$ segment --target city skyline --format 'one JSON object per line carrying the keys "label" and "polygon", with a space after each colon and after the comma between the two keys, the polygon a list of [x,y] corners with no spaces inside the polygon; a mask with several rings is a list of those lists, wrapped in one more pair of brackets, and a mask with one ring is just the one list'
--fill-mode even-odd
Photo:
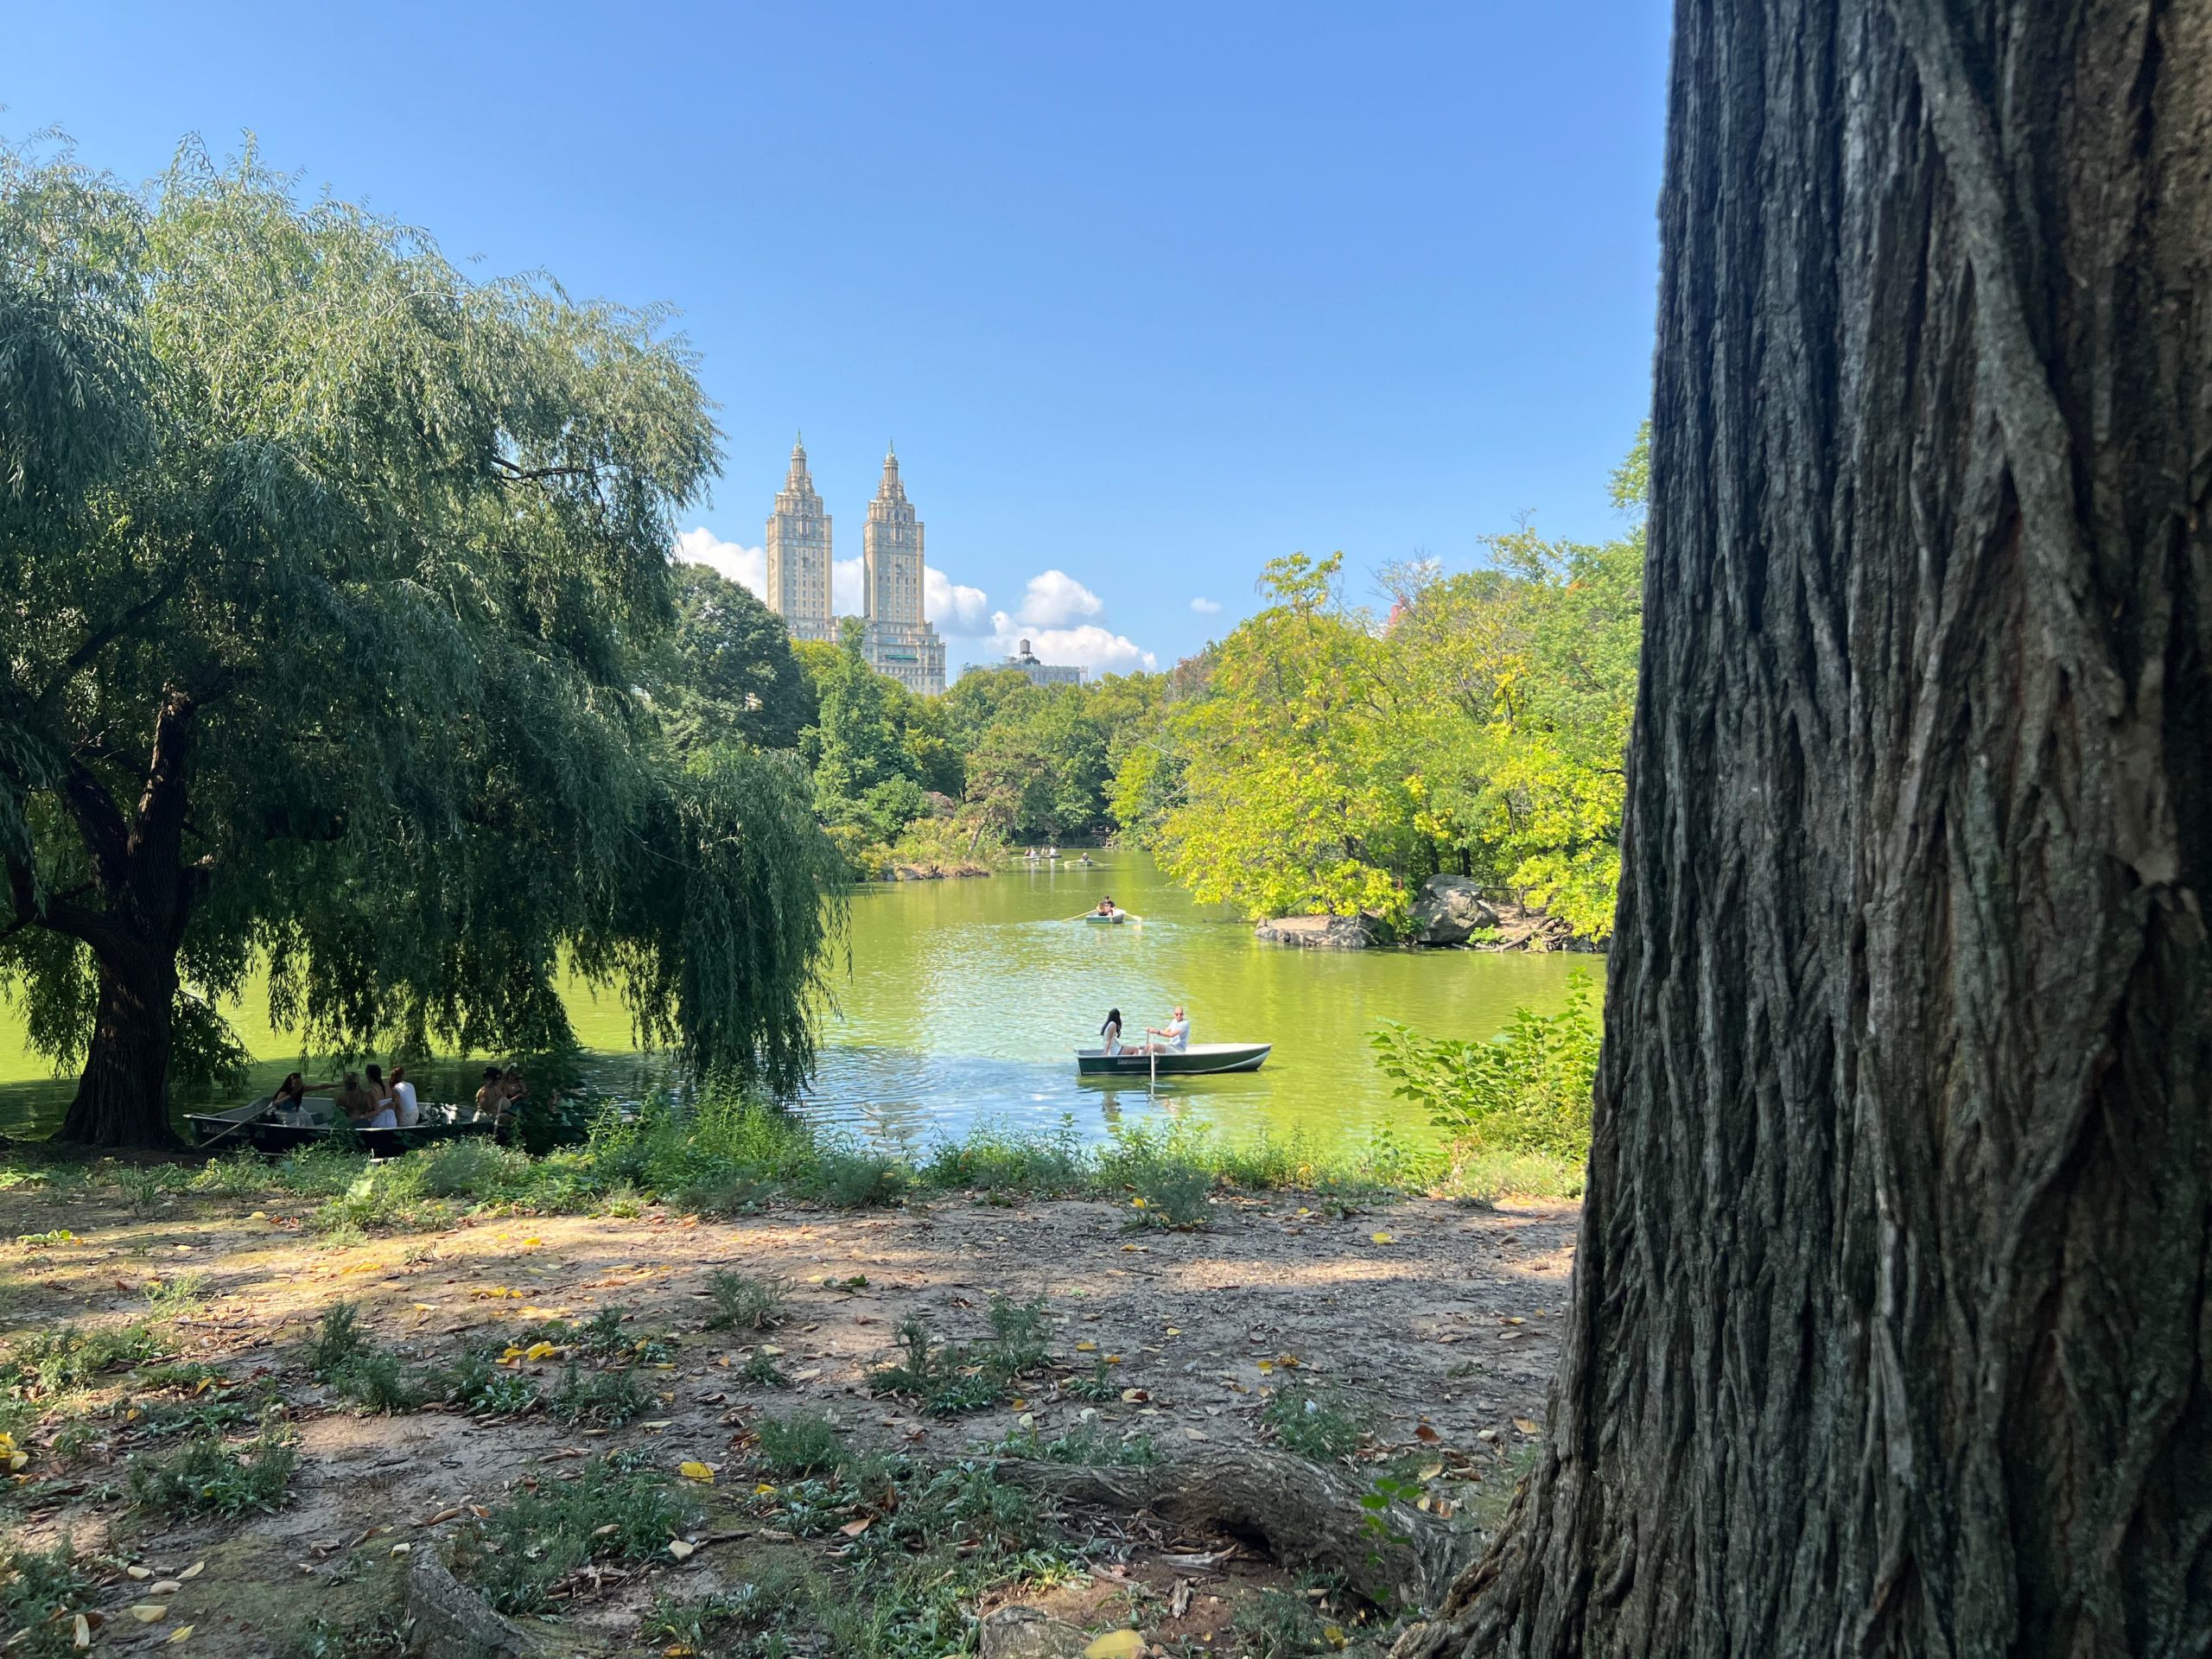
{"label": "city skyline", "polygon": [[195,133],[219,156],[253,139],[266,166],[417,226],[482,278],[544,270],[577,297],[671,308],[722,427],[723,476],[674,526],[696,548],[753,550],[796,425],[839,516],[857,512],[895,435],[938,536],[925,603],[958,661],[1002,658],[1026,629],[1046,654],[1106,671],[1183,658],[1259,607],[1253,584],[1270,557],[1343,550],[1354,597],[1368,598],[1368,572],[1422,551],[1462,569],[1527,512],[1542,531],[1596,541],[1618,529],[1605,485],[1648,407],[1666,48],[1664,9],[1634,0],[1563,8],[1154,8],[1121,12],[1110,29],[1082,13],[988,6],[944,16],[867,3],[830,11],[646,2],[620,16],[553,0],[518,35],[494,16],[401,0],[377,9],[287,10],[219,0],[189,13],[125,0],[109,7],[25,9],[0,69],[0,134],[61,129],[89,164],[143,180]]}

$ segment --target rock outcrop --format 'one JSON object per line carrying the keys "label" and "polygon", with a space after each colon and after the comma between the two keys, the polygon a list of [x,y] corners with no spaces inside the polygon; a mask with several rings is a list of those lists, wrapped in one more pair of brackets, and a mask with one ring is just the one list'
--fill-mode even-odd
{"label": "rock outcrop", "polygon": [[1255,937],[1264,941],[1313,949],[1360,949],[1371,947],[1384,942],[1380,925],[1367,916],[1318,915],[1289,917],[1264,920],[1255,926]]}
{"label": "rock outcrop", "polygon": [[1414,943],[1430,945],[1455,945],[1466,943],[1477,931],[1497,928],[1499,920],[1497,910],[1483,899],[1477,883],[1465,877],[1441,874],[1427,877],[1411,905],[1409,937]]}

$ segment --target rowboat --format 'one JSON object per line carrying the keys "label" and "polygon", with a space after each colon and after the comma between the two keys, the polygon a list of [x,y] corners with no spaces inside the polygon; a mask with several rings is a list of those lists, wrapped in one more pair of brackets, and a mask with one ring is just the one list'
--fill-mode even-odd
{"label": "rowboat", "polygon": [[242,1107],[213,1112],[185,1115],[196,1144],[206,1147],[249,1146],[259,1152],[274,1154],[332,1142],[350,1143],[378,1157],[393,1156],[416,1147],[449,1140],[495,1135],[499,1122],[495,1116],[478,1116],[474,1104],[422,1103],[418,1123],[404,1128],[365,1128],[349,1123],[329,1097],[308,1096],[301,1111],[272,1111],[272,1097],[265,1097]]}
{"label": "rowboat", "polygon": [[1258,1069],[1271,1052],[1272,1044],[1194,1044],[1183,1050],[1158,1053],[1128,1052],[1109,1055],[1102,1048],[1076,1049],[1077,1071],[1080,1076],[1192,1076],[1248,1071]]}
{"label": "rowboat", "polygon": [[1087,913],[1080,918],[1084,923],[1095,925],[1119,925],[1137,919],[1128,912],[1117,911],[1109,914],[1094,912]]}

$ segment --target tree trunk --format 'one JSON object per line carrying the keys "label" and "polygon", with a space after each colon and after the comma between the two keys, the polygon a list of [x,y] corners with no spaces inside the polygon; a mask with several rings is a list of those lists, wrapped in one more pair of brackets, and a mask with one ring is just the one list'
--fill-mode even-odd
{"label": "tree trunk", "polygon": [[1573,1314],[1543,1455],[1499,1544],[1403,1646],[1404,1655],[2185,1655],[2212,1650],[2212,969],[2203,915],[2212,840],[2212,4],[2042,0],[1681,0],[1672,67],[1643,684],[1631,747],[1624,871]]}
{"label": "tree trunk", "polygon": [[175,952],[150,947],[120,962],[102,960],[95,1024],[79,1088],[60,1131],[60,1139],[91,1146],[149,1147],[176,1144],[168,1120],[172,1024],[178,985]]}
{"label": "tree trunk", "polygon": [[142,795],[134,817],[126,823],[103,790],[80,772],[71,781],[68,801],[92,855],[105,907],[96,912],[63,903],[47,906],[47,922],[89,944],[99,965],[99,998],[84,1073],[58,1138],[92,1146],[163,1147],[177,1144],[167,1116],[178,957],[193,907],[205,884],[205,868],[182,862],[189,762],[199,707],[191,695],[173,687],[164,693]]}

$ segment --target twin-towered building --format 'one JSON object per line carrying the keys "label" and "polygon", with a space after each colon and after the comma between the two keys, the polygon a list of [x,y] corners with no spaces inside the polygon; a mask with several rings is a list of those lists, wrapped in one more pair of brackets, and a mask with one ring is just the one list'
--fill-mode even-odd
{"label": "twin-towered building", "polygon": [[[905,493],[894,454],[887,454],[878,492],[869,505],[863,536],[863,654],[872,666],[920,695],[940,695],[945,688],[946,645],[924,615],[924,529]],[[767,524],[766,548],[767,603],[785,619],[794,639],[836,642],[840,634],[832,592],[833,558],[831,522],[809,475],[803,444],[795,442],[787,476]]]}

